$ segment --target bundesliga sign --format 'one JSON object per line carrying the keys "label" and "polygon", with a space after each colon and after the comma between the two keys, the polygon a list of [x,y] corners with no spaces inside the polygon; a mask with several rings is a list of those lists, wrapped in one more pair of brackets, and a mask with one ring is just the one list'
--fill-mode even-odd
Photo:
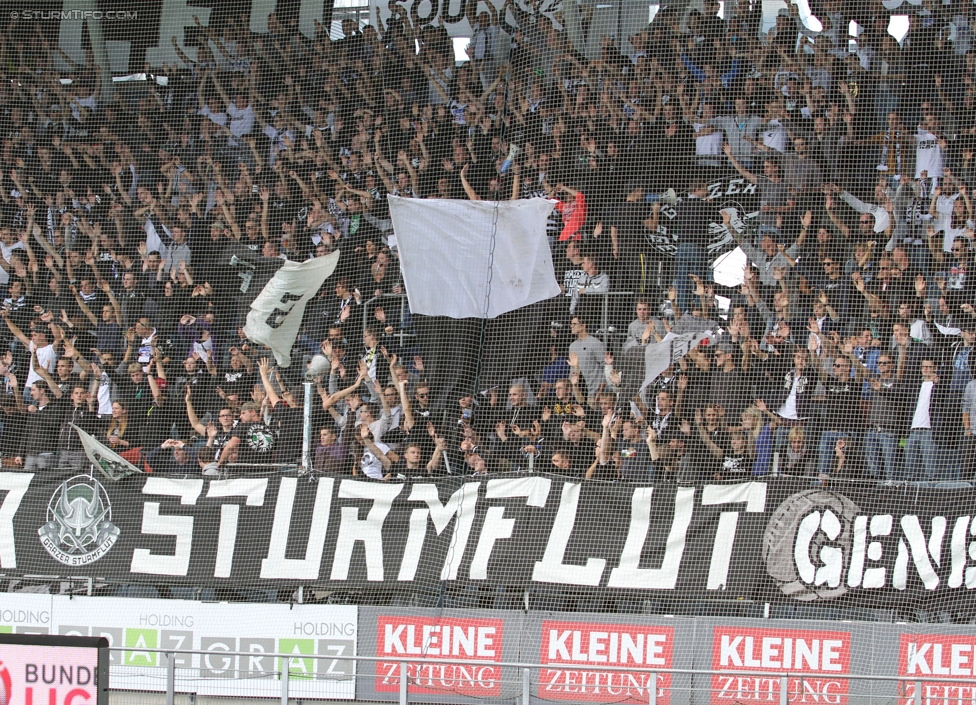
{"label": "bundesliga sign", "polygon": [[108,669],[109,665],[108,640],[103,638],[17,634],[0,634],[0,705],[108,705]]}

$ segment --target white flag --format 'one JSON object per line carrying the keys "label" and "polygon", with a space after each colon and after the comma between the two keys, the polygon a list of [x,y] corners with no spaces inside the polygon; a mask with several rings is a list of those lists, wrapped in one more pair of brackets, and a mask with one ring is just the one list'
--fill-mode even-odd
{"label": "white flag", "polygon": [[[697,346],[703,340],[711,336],[712,330],[676,334],[670,331],[660,342],[647,345],[645,349],[645,376],[641,391],[653,382],[658,377],[672,364],[676,362]],[[682,320],[690,316],[683,316]]]}
{"label": "white flag", "polygon": [[104,445],[92,436],[74,424],[70,424],[78,434],[85,452],[91,463],[110,479],[116,480],[135,473],[143,473],[141,470]]}
{"label": "white flag", "polygon": [[462,318],[491,318],[558,295],[560,291],[554,272],[551,252],[546,236],[546,221],[554,206],[553,202],[541,198],[498,202],[437,199],[417,199],[388,196],[390,208],[410,310],[414,313]]}
{"label": "white flag", "polygon": [[333,272],[341,253],[337,250],[325,257],[315,258],[302,263],[285,262],[252,303],[244,329],[246,336],[251,340],[270,347],[278,364],[283,368],[291,365],[291,349],[298,334],[307,303],[317,292],[323,283]]}

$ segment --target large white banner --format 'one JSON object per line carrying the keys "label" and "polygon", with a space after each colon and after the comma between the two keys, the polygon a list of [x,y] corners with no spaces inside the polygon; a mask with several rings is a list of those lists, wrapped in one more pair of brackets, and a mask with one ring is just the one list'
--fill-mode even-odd
{"label": "large white banner", "polygon": [[307,302],[316,295],[323,282],[333,273],[341,253],[337,250],[324,257],[312,259],[302,263],[286,261],[255,299],[248,314],[244,332],[250,340],[266,345],[271,348],[278,364],[283,368],[291,365],[290,352],[299,331]]}
{"label": "large white banner", "polygon": [[[0,632],[5,632],[106,637],[112,647],[125,647],[124,651],[111,651],[110,686],[113,690],[165,691],[166,662],[162,654],[145,649],[202,650],[205,654],[177,654],[176,692],[211,696],[280,697],[279,659],[264,655],[275,653],[292,654],[289,664],[289,691],[293,699],[336,699],[351,700],[355,698],[355,662],[347,658],[356,654],[358,619],[358,607],[342,605],[304,605],[244,603],[209,603],[185,600],[82,597],[5,593],[0,604]],[[248,652],[249,656],[231,656],[227,652]]]}
{"label": "large white banner", "polygon": [[390,210],[399,249],[401,266],[411,311],[418,314],[448,316],[454,318],[494,318],[505,313],[558,295],[560,290],[554,274],[551,250],[546,237],[545,222],[555,204],[543,198],[499,202],[437,199],[414,199],[389,196]]}

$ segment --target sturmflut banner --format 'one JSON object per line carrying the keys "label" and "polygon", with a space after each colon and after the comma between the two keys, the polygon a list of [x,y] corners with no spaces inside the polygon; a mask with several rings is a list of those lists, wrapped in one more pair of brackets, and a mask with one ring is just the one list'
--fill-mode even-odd
{"label": "sturmflut banner", "polygon": [[[82,474],[0,472],[0,568],[8,575],[90,575],[123,581],[219,587],[303,585],[333,588],[376,587],[406,591],[469,584],[637,597],[669,595],[692,599],[744,597],[798,604],[844,603],[885,606],[908,599],[920,606],[930,599],[942,609],[971,604],[976,586],[976,522],[972,521],[973,490],[863,487],[812,488],[802,479],[783,478],[694,486],[583,482],[553,475],[423,478],[391,484],[336,477],[297,478],[274,475],[219,479],[133,475],[115,483]],[[62,501],[70,487],[72,503]]]}

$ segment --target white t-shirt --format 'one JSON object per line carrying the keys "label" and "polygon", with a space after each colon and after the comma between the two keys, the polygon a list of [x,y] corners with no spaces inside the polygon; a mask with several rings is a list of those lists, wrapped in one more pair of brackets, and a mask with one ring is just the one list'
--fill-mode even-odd
{"label": "white t-shirt", "polygon": [[[700,157],[699,164],[711,166],[718,166],[722,151],[722,145],[724,141],[724,133],[720,130],[716,130],[708,134],[696,137],[696,154]],[[694,129],[697,134],[709,125],[705,123],[694,123]]]}
{"label": "white t-shirt", "polygon": [[[229,131],[233,137],[240,137],[251,134],[255,120],[255,116],[253,110],[250,105],[243,108],[239,108],[232,102],[227,109],[227,115],[230,119]],[[232,140],[229,141],[233,144],[237,144]]]}
{"label": "white t-shirt", "polygon": [[[14,250],[24,250],[25,248],[22,242],[19,241],[10,247],[0,241],[0,256],[9,264],[11,260],[11,255]],[[5,285],[9,283],[9,273],[2,268],[0,268],[0,285]]]}
{"label": "white t-shirt", "polygon": [[934,386],[933,381],[924,381],[921,386],[914,412],[911,429],[931,429],[930,407],[931,397]]}
{"label": "white t-shirt", "polygon": [[103,371],[99,380],[99,384],[97,392],[98,412],[99,416],[105,416],[111,414],[112,410],[112,383],[107,373]]}
{"label": "white t-shirt", "polygon": [[225,112],[212,112],[208,106],[205,106],[197,112],[198,114],[209,118],[213,122],[222,126],[226,126],[228,118],[228,114]]}
{"label": "white t-shirt", "polygon": [[929,178],[941,178],[943,174],[943,164],[942,151],[936,135],[919,127],[916,136],[917,145],[916,158],[916,178],[921,178],[921,172],[926,171]]}
{"label": "white t-shirt", "polygon": [[278,153],[289,148],[285,142],[286,137],[289,140],[294,141],[294,134],[290,129],[286,128],[278,131],[273,125],[267,125],[264,129],[264,133],[269,139],[271,143],[269,150],[269,166],[273,165],[277,159]]}
{"label": "white t-shirt", "polygon": [[794,420],[798,420],[796,400],[798,386],[804,378],[803,376],[794,372],[794,378],[790,393],[785,401],[778,411],[778,415],[784,418]]}
{"label": "white t-shirt", "polygon": [[[361,463],[361,469],[364,474],[370,478],[382,480],[385,475],[385,471],[381,461],[374,455],[368,447],[364,447]],[[380,442],[375,442],[374,445],[385,454],[390,451],[389,446]]]}
{"label": "white t-shirt", "polygon": [[931,223],[937,232],[943,232],[943,251],[949,253],[956,238],[963,237],[967,228],[976,228],[976,224],[971,220],[967,220],[964,226],[959,228],[951,227],[953,210],[955,201],[959,198],[959,193],[952,196],[939,195],[936,202],[936,216]]}
{"label": "white t-shirt", "polygon": [[[36,350],[38,363],[49,372],[53,372],[57,358],[53,345],[49,344],[41,348],[37,348],[35,343],[31,341],[29,348],[32,353]],[[29,388],[34,382],[41,379],[41,376],[36,372],[31,359],[29,372],[25,384],[25,388]]]}

